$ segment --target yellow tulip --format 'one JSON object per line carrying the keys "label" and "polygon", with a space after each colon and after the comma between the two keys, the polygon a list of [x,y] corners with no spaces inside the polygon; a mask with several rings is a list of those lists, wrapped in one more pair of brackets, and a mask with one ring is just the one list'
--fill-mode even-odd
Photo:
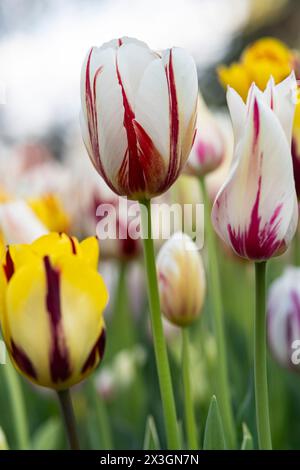
{"label": "yellow tulip", "polygon": [[70,218],[66,212],[64,208],[60,199],[56,195],[52,194],[46,194],[36,198],[32,198],[28,200],[28,204],[39,219],[47,228],[49,231],[66,232],[69,230],[70,224]]}
{"label": "yellow tulip", "polygon": [[286,45],[277,39],[269,37],[265,37],[258,40],[246,48],[241,57],[239,62],[227,66],[220,66],[217,71],[221,83],[224,87],[228,85],[235,89],[244,100],[246,100],[249,88],[253,81],[260,89],[264,90],[271,75],[272,75],[276,84],[280,82],[290,74],[293,68],[294,54]]}
{"label": "yellow tulip", "polygon": [[108,301],[108,293],[102,277],[97,273],[98,253],[98,242],[93,236],[79,243],[77,239],[63,234],[51,233],[36,240],[30,245],[13,245],[9,246],[2,260],[0,272],[0,319],[3,336],[9,353],[16,368],[31,381],[40,385],[58,390],[63,390],[83,380],[99,363],[103,357],[105,342],[105,326],[103,316],[103,311]]}

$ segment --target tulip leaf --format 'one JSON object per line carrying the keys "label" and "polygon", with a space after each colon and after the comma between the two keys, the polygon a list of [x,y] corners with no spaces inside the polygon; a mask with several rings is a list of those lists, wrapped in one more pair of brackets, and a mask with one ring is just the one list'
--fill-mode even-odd
{"label": "tulip leaf", "polygon": [[32,440],[32,448],[35,450],[51,450],[56,449],[61,447],[62,435],[62,429],[60,421],[58,418],[51,418],[40,426],[35,433]]}
{"label": "tulip leaf", "polygon": [[144,442],[143,449],[146,450],[160,450],[160,444],[158,435],[154,419],[150,414],[147,419],[146,426]]}
{"label": "tulip leaf", "polygon": [[223,425],[216,397],[214,395],[211,400],[207,417],[205,428],[203,450],[225,450],[226,448]]}
{"label": "tulip leaf", "polygon": [[241,450],[253,450],[253,439],[251,434],[245,422],[242,426],[243,430],[243,439],[241,447]]}

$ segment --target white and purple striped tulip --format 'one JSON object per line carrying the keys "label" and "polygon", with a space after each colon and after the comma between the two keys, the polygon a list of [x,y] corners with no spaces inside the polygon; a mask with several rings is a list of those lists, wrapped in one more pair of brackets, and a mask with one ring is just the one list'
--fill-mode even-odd
{"label": "white and purple striped tulip", "polygon": [[275,86],[273,79],[269,81],[266,90],[262,93],[253,83],[249,91],[246,105],[234,89],[228,88],[227,100],[233,126],[235,144],[233,160],[229,174],[214,202],[212,213],[212,220],[214,227],[220,238],[236,252],[239,256],[256,261],[265,260],[283,253],[287,248],[296,231],[298,219],[297,199],[296,195],[291,153],[291,138],[295,104],[296,81],[293,73],[287,79]]}
{"label": "white and purple striped tulip", "polygon": [[111,41],[98,48],[91,48],[82,67],[81,88],[82,109],[81,116],[81,127],[84,142],[91,160],[95,168],[114,192],[132,199],[150,198],[166,191],[178,177],[189,155],[195,135],[196,115],[198,87],[196,67],[193,58],[181,48],[174,48],[164,51],[160,54],[149,49],[146,43],[127,37]]}
{"label": "white and purple striped tulip", "polygon": [[300,338],[300,268],[287,267],[283,275],[274,281],[269,290],[268,301],[268,319],[267,326],[269,347],[275,359],[283,366],[300,372],[299,360],[297,360],[297,353],[299,358]]}

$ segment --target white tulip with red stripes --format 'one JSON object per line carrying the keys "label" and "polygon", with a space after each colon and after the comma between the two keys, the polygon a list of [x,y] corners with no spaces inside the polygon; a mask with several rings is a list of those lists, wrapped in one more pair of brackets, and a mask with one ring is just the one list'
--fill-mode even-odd
{"label": "white tulip with red stripes", "polygon": [[235,142],[234,154],[230,173],[215,199],[212,213],[212,219],[214,227],[221,239],[231,247],[241,257],[257,261],[268,259],[285,251],[294,236],[298,220],[298,212],[291,153],[291,137],[295,106],[296,80],[292,73],[287,79],[275,86],[273,79],[269,81],[265,91],[261,92],[254,84],[250,87],[246,105],[234,89],[228,88],[227,101],[232,120]]}
{"label": "white tulip with red stripes", "polygon": [[196,67],[193,59],[185,50],[175,47],[160,54],[149,49],[145,43],[132,38],[123,38],[108,42],[99,47],[92,47],[88,53],[82,69],[81,86],[81,99],[82,103],[81,124],[83,138],[90,158],[95,168],[114,192],[132,199],[148,199],[166,191],[178,177],[189,155],[195,135],[196,116],[198,85]]}

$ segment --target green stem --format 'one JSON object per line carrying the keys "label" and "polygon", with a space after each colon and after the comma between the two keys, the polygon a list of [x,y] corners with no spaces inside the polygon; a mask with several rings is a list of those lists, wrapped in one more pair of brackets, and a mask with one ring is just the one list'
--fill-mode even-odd
{"label": "green stem", "polygon": [[154,249],[152,236],[151,221],[151,202],[147,200],[141,202],[141,215],[143,234],[144,255],[148,290],[148,296],[150,307],[150,312],[156,362],[163,408],[168,446],[169,449],[180,449],[180,443],[176,413],[175,403],[172,385],[171,376],[162,322],[160,307],[160,303],[157,280]]}
{"label": "green stem", "polygon": [[26,412],[23,394],[21,385],[20,380],[17,373],[13,367],[9,359],[7,359],[7,363],[0,367],[3,371],[8,391],[9,401],[10,399],[11,412],[13,417],[14,427],[16,435],[16,439],[19,450],[24,450],[29,449],[29,438]]}
{"label": "green stem", "polygon": [[71,398],[70,389],[65,389],[67,390],[62,390],[57,392],[60,404],[66,432],[71,450],[80,450],[76,426],[76,422]]}
{"label": "green stem", "polygon": [[259,445],[260,449],[268,450],[272,449],[271,435],[269,417],[268,389],[267,380],[266,346],[266,262],[262,262],[260,263],[255,263],[256,291],[256,305],[255,328],[255,387],[257,428]]}
{"label": "green stem", "polygon": [[204,178],[200,178],[200,183],[203,197],[205,218],[205,232],[208,251],[208,285],[210,289],[210,299],[212,306],[214,329],[216,338],[218,355],[218,368],[216,376],[216,382],[217,389],[216,394],[222,417],[226,438],[227,444],[229,448],[235,448],[236,444],[236,434],[230,397],[228,377],[227,355],[226,351],[224,327],[222,298],[216,245],[215,236],[211,222],[211,206]]}
{"label": "green stem", "polygon": [[86,385],[92,412],[95,413],[97,420],[98,430],[101,437],[102,449],[105,450],[112,450],[113,448],[112,436],[111,429],[106,407],[101,398],[98,394],[96,389],[95,384],[93,377],[92,377],[87,380]]}
{"label": "green stem", "polygon": [[110,329],[113,333],[114,339],[109,346],[106,353],[106,361],[108,361],[119,351],[127,348],[134,344],[134,324],[132,314],[129,310],[128,306],[127,283],[127,268],[128,264],[125,262],[120,262],[118,268],[119,270],[117,284],[115,291],[115,297],[114,299]]}
{"label": "green stem", "polygon": [[187,435],[188,446],[189,450],[198,450],[197,437],[197,431],[194,411],[193,396],[191,388],[190,372],[189,341],[189,336],[187,328],[182,328],[182,370],[183,374],[184,396],[185,418],[186,431]]}

